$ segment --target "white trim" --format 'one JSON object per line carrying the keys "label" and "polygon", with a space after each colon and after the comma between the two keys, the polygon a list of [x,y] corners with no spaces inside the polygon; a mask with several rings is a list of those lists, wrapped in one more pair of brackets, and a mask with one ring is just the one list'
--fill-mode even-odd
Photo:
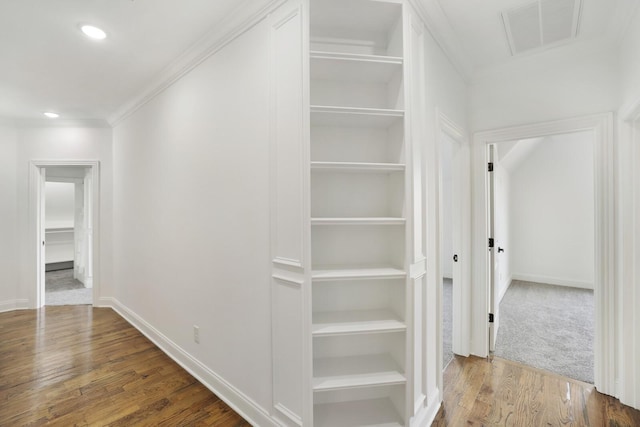
{"label": "white trim", "polygon": [[249,30],[279,6],[286,0],[244,0],[230,14],[217,23],[212,23],[213,30],[184,52],[147,85],[140,93],[121,106],[107,120],[112,127],[116,126],[144,105],[160,94],[207,59]]}
{"label": "white trim", "polygon": [[12,300],[0,301],[0,313],[3,312],[28,309],[28,305],[29,301],[25,299],[16,299]]}
{"label": "white trim", "polygon": [[[40,184],[41,169],[53,166],[85,167],[91,169],[92,183],[92,221],[93,237],[92,258],[93,272],[92,278],[87,279],[85,286],[93,288],[92,295],[92,304],[96,303],[100,294],[101,280],[101,263],[100,240],[101,234],[100,211],[100,161],[96,160],[30,160],[29,165],[29,208],[28,213],[30,244],[34,244],[35,254],[28,258],[29,284],[28,295],[30,295],[29,302],[29,308],[39,308],[44,305],[44,294],[40,288],[40,259],[42,252],[40,243],[44,237],[40,235],[40,192],[43,191]],[[36,272],[34,284],[32,272]]]}
{"label": "white trim", "polygon": [[[113,309],[130,324],[150,340],[161,350],[222,400],[235,411],[253,425],[262,426],[278,426],[277,422],[258,404],[199,361],[139,316],[133,311],[115,299],[111,299]],[[107,298],[100,300],[106,302]]]}
{"label": "white trim", "polygon": [[553,285],[558,286],[571,287],[594,290],[594,282],[581,281],[577,280],[554,277],[545,276],[539,275],[525,274],[513,273],[512,280],[516,280],[530,282]]}
{"label": "white trim", "polygon": [[442,397],[441,389],[436,389],[428,401],[428,403],[421,408],[410,421],[410,427],[417,427],[430,426],[433,422],[439,411],[442,405],[441,404],[443,396]]}
{"label": "white trim", "polygon": [[502,289],[501,290],[498,296],[498,299],[496,303],[499,305],[507,292],[509,288],[512,285],[514,278],[513,274],[508,277],[507,285]]}
{"label": "white trim", "polygon": [[472,353],[483,358],[488,354],[488,334],[489,330],[486,326],[488,309],[487,255],[486,244],[488,237],[487,233],[486,178],[486,145],[497,142],[570,133],[584,130],[593,132],[595,139],[594,163],[595,171],[595,252],[596,270],[594,292],[596,305],[595,360],[595,385],[600,392],[615,396],[616,340],[615,280],[614,235],[614,207],[613,116],[612,112],[594,115],[540,123],[531,124],[475,133],[473,146],[474,200],[473,213],[475,221],[473,225],[474,248],[474,277],[478,279],[473,286],[474,301],[473,318],[475,326]]}
{"label": "white trim", "polygon": [[292,411],[282,404],[281,403],[277,403],[274,405],[274,409],[278,411],[278,412],[296,425],[300,426],[304,425],[302,423],[302,419]]}
{"label": "white trim", "polygon": [[288,268],[293,268],[301,270],[304,270],[303,264],[300,260],[290,259],[281,257],[277,257],[272,260],[273,265],[278,266],[278,267],[287,269]]}

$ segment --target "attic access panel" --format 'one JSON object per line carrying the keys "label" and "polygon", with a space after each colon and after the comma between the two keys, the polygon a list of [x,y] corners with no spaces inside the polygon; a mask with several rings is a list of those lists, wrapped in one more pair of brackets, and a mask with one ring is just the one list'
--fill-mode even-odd
{"label": "attic access panel", "polygon": [[503,23],[508,43],[513,56],[532,50],[551,46],[575,39],[578,33],[582,7],[582,0],[538,0],[507,10],[501,13]]}

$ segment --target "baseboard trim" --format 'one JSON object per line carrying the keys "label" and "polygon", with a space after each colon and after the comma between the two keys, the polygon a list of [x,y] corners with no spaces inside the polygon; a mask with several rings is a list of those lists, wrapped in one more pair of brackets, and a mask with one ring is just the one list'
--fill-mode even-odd
{"label": "baseboard trim", "polygon": [[512,280],[516,280],[532,282],[552,285],[578,288],[594,290],[594,283],[552,277],[535,275],[523,274],[512,274]]}
{"label": "baseboard trim", "polygon": [[229,406],[254,426],[268,426],[275,427],[279,425],[267,412],[251,399],[196,359],[115,298],[102,297],[99,302],[109,306],[156,345],[166,354],[215,394]]}
{"label": "baseboard trim", "polygon": [[24,310],[29,308],[29,301],[25,299],[15,299],[13,300],[0,301],[0,312],[6,312],[16,310]]}
{"label": "baseboard trim", "polygon": [[427,404],[419,411],[415,415],[411,420],[410,425],[414,427],[430,426],[433,422],[439,411],[441,407],[442,399],[441,393],[439,389],[436,389],[431,398],[429,399]]}

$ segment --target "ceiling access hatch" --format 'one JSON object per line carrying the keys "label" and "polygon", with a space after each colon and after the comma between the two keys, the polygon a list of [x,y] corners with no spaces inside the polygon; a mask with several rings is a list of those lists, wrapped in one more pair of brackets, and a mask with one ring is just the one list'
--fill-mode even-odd
{"label": "ceiling access hatch", "polygon": [[537,0],[518,7],[506,10],[501,13],[506,35],[511,52],[514,56],[524,52],[554,45],[575,39],[578,35],[582,6],[582,0]]}

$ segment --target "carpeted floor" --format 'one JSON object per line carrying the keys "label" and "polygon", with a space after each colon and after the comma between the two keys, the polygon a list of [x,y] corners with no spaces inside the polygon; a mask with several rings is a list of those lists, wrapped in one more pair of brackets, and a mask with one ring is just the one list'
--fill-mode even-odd
{"label": "carpeted floor", "polygon": [[443,370],[453,358],[452,345],[452,279],[445,279],[443,281],[443,357]]}
{"label": "carpeted floor", "polygon": [[77,280],[73,278],[73,269],[61,270],[46,272],[45,279],[45,305],[73,305],[92,304],[92,288],[85,288],[83,284]]}
{"label": "carpeted floor", "polygon": [[495,355],[504,358],[589,383],[593,383],[594,367],[594,302],[593,291],[589,290],[519,281],[513,281],[500,304],[500,320]]}

